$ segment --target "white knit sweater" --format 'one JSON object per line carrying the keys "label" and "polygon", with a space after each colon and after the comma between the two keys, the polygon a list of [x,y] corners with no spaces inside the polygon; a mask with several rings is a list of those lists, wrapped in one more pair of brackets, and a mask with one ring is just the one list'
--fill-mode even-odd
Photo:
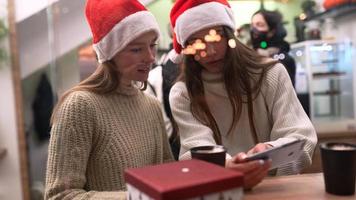
{"label": "white knit sweater", "polygon": [[162,66],[158,66],[156,67],[150,71],[148,79],[148,83],[150,84],[144,92],[147,94],[151,95],[156,98],[160,102],[163,118],[165,125],[167,133],[168,139],[172,134],[173,130],[171,121],[168,116],[164,108],[163,95],[163,89],[162,87],[163,83]]}
{"label": "white knit sweater", "polygon": [[[297,162],[288,164],[282,167],[277,170],[277,175],[282,175],[299,173],[302,168],[311,164],[312,155],[317,142],[317,138],[315,130],[312,124],[298,100],[287,72],[285,68],[282,64],[277,64],[267,72],[262,85],[261,92],[253,102],[254,110],[254,119],[259,142],[265,142],[274,146],[278,146],[291,141],[291,140],[303,138],[307,140],[306,144],[304,148],[304,153]],[[203,71],[202,75],[207,103],[217,123],[222,136],[222,143],[227,149],[230,157],[240,152],[246,152],[254,146],[252,135],[249,124],[247,109],[247,104],[243,105],[241,116],[232,134],[226,135],[232,120],[232,107],[228,98],[221,74],[213,74]],[[172,88],[170,94],[170,102],[173,115],[178,125],[181,143],[180,159],[190,159],[190,154],[189,149],[196,146],[211,145],[216,144],[213,138],[212,130],[198,121],[191,113],[190,108],[190,99],[184,82],[177,82]]]}

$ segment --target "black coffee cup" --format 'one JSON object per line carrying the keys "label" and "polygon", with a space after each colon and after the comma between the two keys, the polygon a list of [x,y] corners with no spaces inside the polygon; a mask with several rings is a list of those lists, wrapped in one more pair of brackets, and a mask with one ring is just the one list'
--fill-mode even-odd
{"label": "black coffee cup", "polygon": [[356,145],[347,143],[335,143],[332,142],[328,143],[322,143],[320,146],[322,165],[326,192],[337,195],[353,195],[355,192],[356,163]]}
{"label": "black coffee cup", "polygon": [[195,147],[190,149],[191,155],[193,159],[197,159],[202,160],[225,167],[226,152],[226,148],[222,147],[224,146],[217,145],[214,145],[210,146],[201,146]]}

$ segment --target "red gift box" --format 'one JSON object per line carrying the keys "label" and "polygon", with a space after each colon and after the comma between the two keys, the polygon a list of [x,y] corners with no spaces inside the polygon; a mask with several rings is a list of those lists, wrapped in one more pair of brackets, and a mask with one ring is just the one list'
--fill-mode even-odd
{"label": "red gift box", "polygon": [[[242,173],[231,170],[203,161],[192,159],[194,160],[189,160],[169,163],[145,167],[141,168],[129,169],[125,171],[125,178],[128,188],[128,198],[133,200],[140,199],[169,200],[174,200],[200,197],[199,199],[209,194],[215,195],[216,193],[221,199],[226,190],[230,196],[224,199],[240,199],[243,194],[242,186],[243,184],[243,175]],[[131,196],[138,192],[140,193],[139,198]],[[146,198],[142,198],[142,196],[146,196]],[[230,197],[235,195],[235,198]],[[237,194],[240,197],[236,197]]]}

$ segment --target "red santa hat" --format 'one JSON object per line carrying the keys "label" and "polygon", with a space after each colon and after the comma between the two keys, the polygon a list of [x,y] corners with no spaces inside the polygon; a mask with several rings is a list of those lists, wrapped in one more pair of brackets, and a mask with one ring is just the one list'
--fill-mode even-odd
{"label": "red santa hat", "polygon": [[135,0],[88,0],[86,6],[86,17],[91,29],[93,37],[93,47],[100,63],[110,60],[133,40],[145,33],[149,31],[155,31],[159,36],[159,27],[155,18],[139,1]]}
{"label": "red santa hat", "polygon": [[174,49],[169,55],[171,60],[176,63],[180,63],[182,61],[183,55],[181,54],[187,40],[191,35],[203,29],[211,27],[223,25],[229,27],[234,30],[236,29],[235,24],[233,13],[230,6],[226,0],[177,0],[174,5],[171,11],[170,16],[171,24],[174,29],[173,45]]}

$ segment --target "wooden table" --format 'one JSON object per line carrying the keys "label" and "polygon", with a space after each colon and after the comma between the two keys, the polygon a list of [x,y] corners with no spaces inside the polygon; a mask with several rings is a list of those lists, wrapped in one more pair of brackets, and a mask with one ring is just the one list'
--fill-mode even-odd
{"label": "wooden table", "polygon": [[245,192],[243,200],[356,200],[356,195],[348,196],[339,196],[326,193],[324,187],[324,182],[322,173],[316,173],[314,174],[308,174],[288,176],[284,176],[267,178],[260,184],[250,191]]}

